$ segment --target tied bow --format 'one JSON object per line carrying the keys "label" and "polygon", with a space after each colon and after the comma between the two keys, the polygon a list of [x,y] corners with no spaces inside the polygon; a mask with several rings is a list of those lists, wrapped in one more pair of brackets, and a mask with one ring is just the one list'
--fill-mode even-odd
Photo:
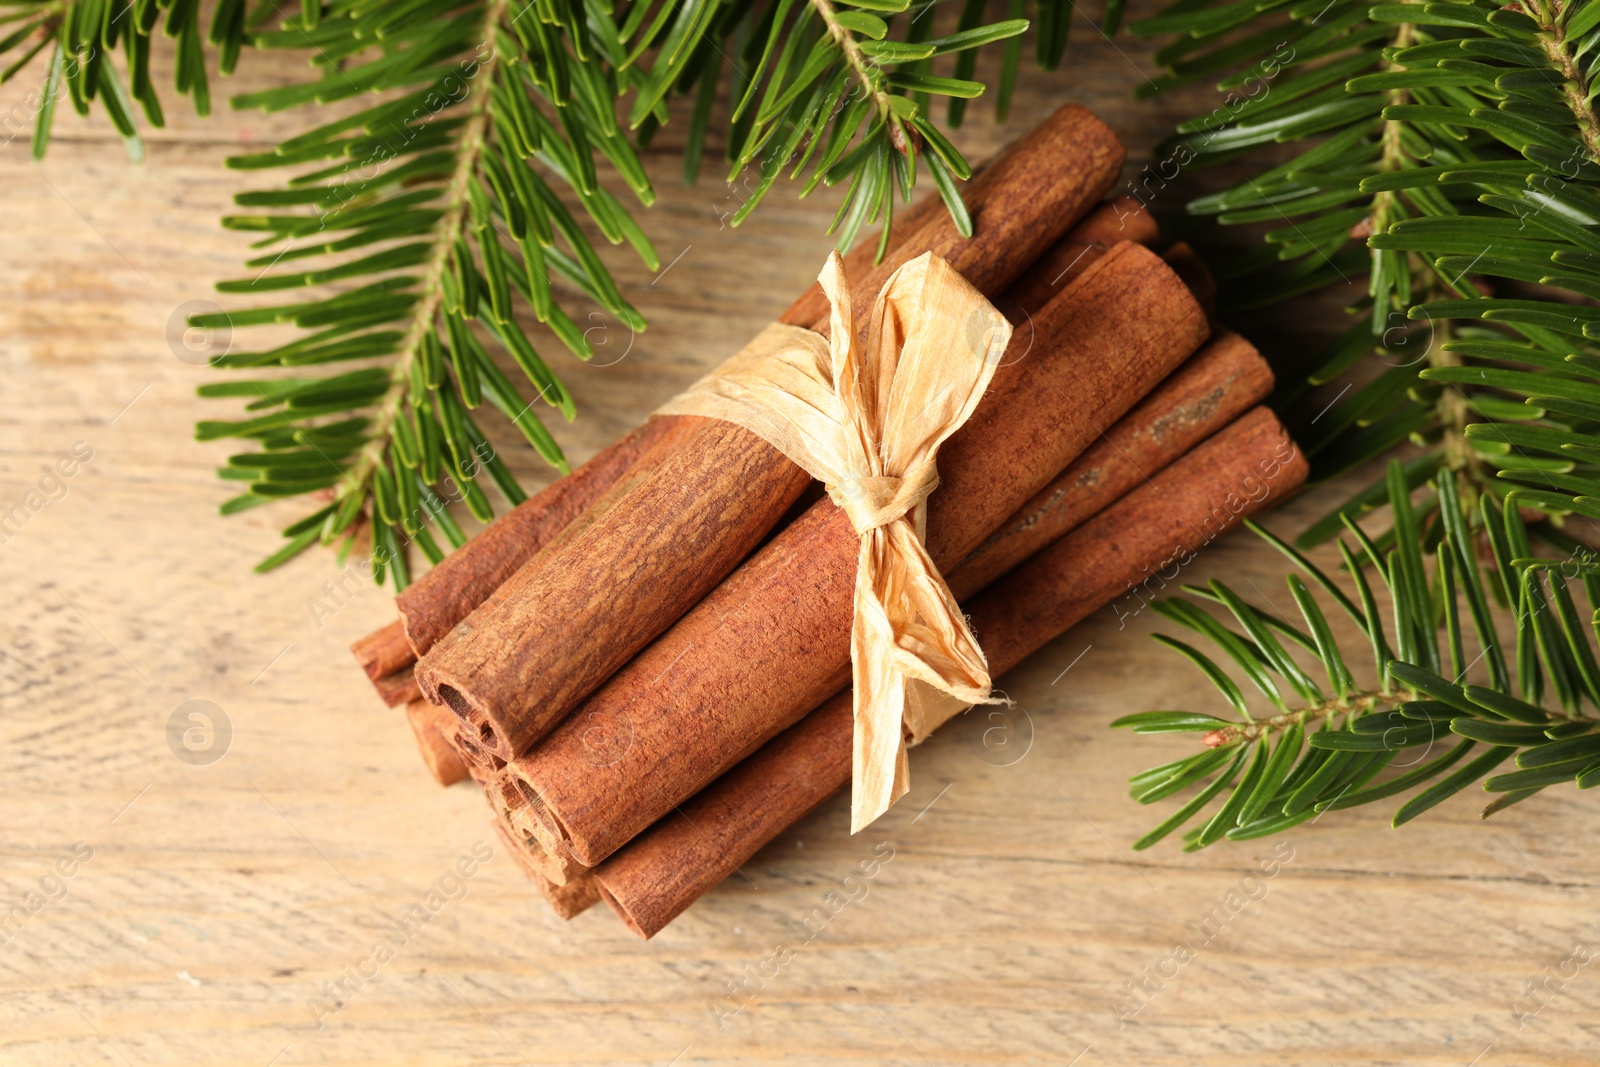
{"label": "tied bow", "polygon": [[742,425],[767,441],[824,484],[860,538],[851,640],[854,718],[852,770],[852,833],[880,816],[909,787],[903,721],[912,682],[921,682],[965,704],[991,702],[987,663],[958,606],[924,546],[927,499],[938,487],[937,450],[974,412],[1010,339],[1011,327],[1002,315],[945,261],[928,253],[897,268],[873,300],[864,340],[858,340],[842,260],[834,252],[818,278],[832,307],[829,338],[790,325],[770,325],[750,345],[664,408],[675,413],[707,415]]}

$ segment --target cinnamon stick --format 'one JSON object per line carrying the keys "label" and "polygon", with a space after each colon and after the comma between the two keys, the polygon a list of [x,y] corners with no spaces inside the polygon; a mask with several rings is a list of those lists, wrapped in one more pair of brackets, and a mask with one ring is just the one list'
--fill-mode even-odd
{"label": "cinnamon stick", "polygon": [[421,698],[423,694],[416,682],[413,665],[406,665],[392,673],[373,680],[374,689],[387,706],[393,707]]}
{"label": "cinnamon stick", "polygon": [[440,732],[450,743],[468,771],[475,779],[486,780],[501,770],[505,766],[503,762],[476,743],[474,730],[455,716],[447,709],[440,708],[452,721],[449,727],[441,725]]}
{"label": "cinnamon stick", "polygon": [[553,854],[547,852],[527,830],[523,813],[526,803],[521,797],[508,795],[503,806],[491,803],[497,825],[502,828],[505,838],[519,854],[519,862],[526,868],[536,869],[541,877],[556,885],[563,885],[588,873],[591,869],[578,863],[569,853]]}
{"label": "cinnamon stick", "polygon": [[473,539],[479,547],[472,553],[453,553],[398,595],[395,601],[413,649],[424,653],[460,620],[492,593],[529,558],[602,495],[664,436],[673,433],[672,425],[646,422],[569,475],[560,478]]}
{"label": "cinnamon stick", "polygon": [[544,898],[553,912],[562,920],[570,920],[598,902],[600,898],[598,886],[592,875],[587,872],[565,883],[556,883],[545,876],[536,864],[530,863],[526,853],[503,825],[497,823],[496,827],[503,845]]}
{"label": "cinnamon stick", "polygon": [[[801,516],[581,706],[574,717],[507,769],[523,785],[547,851],[570,847],[581,863],[593,865],[834,692],[848,675],[850,622],[858,540],[843,512],[825,498]],[[1136,245],[1119,244],[1035,315],[1032,355],[1000,366],[982,405],[940,452],[941,488],[930,498],[926,544],[936,566],[951,568],[1088,447],[1198,346],[1208,330],[1203,315],[1180,281],[1154,254]]]}
{"label": "cinnamon stick", "polygon": [[386,704],[394,706],[420,695],[412,669],[419,652],[426,652],[474,609],[625,476],[658,455],[671,436],[684,430],[673,421],[651,420],[602,451],[577,470],[551,484],[493,522],[480,534],[398,594],[395,602],[402,617],[352,643],[351,651]]}
{"label": "cinnamon stick", "polygon": [[425,764],[432,775],[441,785],[448,786],[468,777],[468,772],[454,749],[441,731],[441,727],[452,727],[454,717],[445,709],[441,709],[420,698],[408,703],[406,714]]}
{"label": "cinnamon stick", "polygon": [[[557,725],[575,705],[710,591],[757,545],[811,481],[806,473],[756,435],[734,425],[710,421],[613,509],[605,523],[593,525],[541,564],[539,581],[502,601],[492,613],[469,616],[449,649],[435,649],[418,662],[418,680],[425,694],[464,716],[479,714],[488,727],[487,747],[508,760]],[[864,308],[894,268],[925,251],[940,254],[981,291],[997,295],[1061,236],[1102,195],[1121,165],[1122,149],[1108,129],[1081,108],[1064,107],[992,166],[985,198],[974,213],[974,237],[962,239],[948,216],[934,218],[877,268],[854,280],[853,297]]]}
{"label": "cinnamon stick", "polygon": [[1105,202],[1045,253],[993,303],[1017,326],[1031,313],[1043,307],[1093,262],[1121,240],[1150,246],[1157,240],[1158,230],[1155,218],[1133,197],[1116,197]]}
{"label": "cinnamon stick", "polygon": [[[1211,540],[1298,486],[1306,476],[1307,464],[1270,411],[1257,407],[968,603],[972,622],[996,677],[1151,573],[1188,560]],[[767,744],[718,781],[608,859],[593,872],[602,896],[628,927],[641,937],[651,937],[780,833],[848,784],[851,771],[851,701],[848,689]]]}
{"label": "cinnamon stick", "polygon": [[378,630],[359,639],[350,646],[351,652],[371,680],[375,682],[410,666],[415,660],[413,649],[406,637],[402,620],[397,619]]}

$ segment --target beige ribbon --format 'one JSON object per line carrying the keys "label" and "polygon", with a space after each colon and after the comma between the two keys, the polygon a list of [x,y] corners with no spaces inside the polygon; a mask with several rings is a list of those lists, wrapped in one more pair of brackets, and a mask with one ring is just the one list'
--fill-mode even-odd
{"label": "beige ribbon", "polygon": [[662,413],[704,415],[735,423],[760,436],[824,484],[860,536],[851,641],[854,700],[852,833],[880,816],[908,787],[905,735],[909,689],[921,682],[963,705],[990,701],[987,663],[954,598],[924,548],[927,497],[939,484],[935,461],[938,448],[975,410],[1009,341],[1011,324],[944,260],[928,253],[896,269],[873,302],[865,343],[858,345],[842,260],[834,253],[818,278],[832,306],[830,338],[796,327],[773,323],[726,363],[660,409]]}

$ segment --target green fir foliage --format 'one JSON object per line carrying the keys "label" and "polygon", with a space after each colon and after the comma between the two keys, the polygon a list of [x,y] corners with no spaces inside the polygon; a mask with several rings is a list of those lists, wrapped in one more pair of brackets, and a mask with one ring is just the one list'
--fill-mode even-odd
{"label": "green fir foliage", "polygon": [[[1182,124],[1144,188],[1153,192],[1183,168],[1231,162],[1253,172],[1235,186],[1188,203],[1191,214],[1266,228],[1261,244],[1222,265],[1225,315],[1333,289],[1350,294],[1351,326],[1319,357],[1282,375],[1275,400],[1311,459],[1313,479],[1331,478],[1410,444],[1410,454],[1299,535],[1301,549],[1347,533],[1339,548],[1355,600],[1291,545],[1268,536],[1298,570],[1287,579],[1299,618],[1256,609],[1219,581],[1157,606],[1162,615],[1219,646],[1226,669],[1203,650],[1167,635],[1157,638],[1202,669],[1233,707],[1235,718],[1162,710],[1117,720],[1139,733],[1204,732],[1205,751],[1135,776],[1132,795],[1145,804],[1183,793],[1182,806],[1137,844],[1142,849],[1187,825],[1185,848],[1269,835],[1340,809],[1404,796],[1396,826],[1479,781],[1494,795],[1486,816],[1554,784],[1600,785],[1600,740],[1591,735],[1600,679],[1589,631],[1600,619],[1600,562],[1559,529],[1566,516],[1600,517],[1600,128],[1594,108],[1600,52],[1600,1],[1406,2],[1179,0],[1132,30],[1169,39],[1158,55],[1166,70],[1151,92],[1206,78],[1226,94],[1222,107]],[[1326,602],[1352,618],[1367,648],[1341,651],[1322,612]],[[1388,504],[1392,528],[1374,541],[1352,520]],[[1561,561],[1533,557],[1530,533],[1568,553]],[[1296,404],[1313,387],[1340,386],[1330,403]],[[1243,694],[1254,689],[1272,708],[1253,716]],[[1358,683],[1355,662],[1370,653],[1370,681]],[[1552,516],[1529,531],[1523,514]],[[1238,630],[1201,606],[1221,606]],[[1298,405],[1318,413],[1296,421]]]}
{"label": "green fir foliage", "polygon": [[[823,184],[846,189],[831,229],[846,247],[869,225],[886,225],[925,175],[965,232],[971,227],[958,190],[971,168],[939,128],[935,99],[945,98],[949,125],[986,86],[971,77],[976,50],[993,45],[1003,50],[997,112],[1004,113],[1021,56],[1017,43],[1033,15],[1043,26],[1036,59],[1048,68],[1061,62],[1070,3],[1013,3],[1010,18],[987,22],[981,5],[966,4],[949,33],[935,34],[934,4],[899,0],[641,0],[549,0],[452,3],[334,0],[288,8],[221,4],[212,33],[229,71],[241,45],[306,53],[314,75],[301,83],[233,97],[235,109],[306,109],[311,128],[272,148],[228,160],[252,184],[286,168],[287,180],[239,194],[225,226],[253,236],[256,252],[239,277],[217,285],[241,306],[191,316],[191,327],[230,331],[232,347],[212,363],[246,373],[202,387],[201,394],[246,403],[238,417],[201,421],[197,438],[243,442],[218,475],[243,490],[221,507],[225,514],[313,493],[315,509],[284,529],[285,544],[260,565],[274,568],[318,541],[348,550],[370,528],[374,578],[406,586],[412,544],[433,562],[465,539],[450,510],[457,503],[481,523],[525,496],[480,422],[486,408],[511,422],[538,454],[562,472],[567,466],[540,413],[576,414],[550,346],[537,347],[519,323],[536,317],[571,355],[585,361],[594,354],[571,304],[584,298],[634,332],[646,328],[642,314],[623,297],[590,233],[630,250],[652,272],[661,264],[636,212],[656,198],[639,153],[668,119],[668,99],[687,97],[685,175],[692,182],[706,166],[713,111],[725,122],[723,177],[748,191],[730,221],[740,225],[782,176],[794,180],[802,197]],[[134,5],[129,25],[150,26],[158,13],[180,42],[180,85],[205,109],[204,71],[192,27],[196,6]],[[87,16],[110,18],[114,6],[80,3],[19,6],[58,36],[68,57],[83,54]],[[242,345],[248,326],[297,327],[272,345]],[[332,119],[317,104],[361,101]],[[147,83],[134,79],[134,99],[154,101]]]}
{"label": "green fir foliage", "polygon": [[[1286,587],[1299,613],[1294,618],[1256,607],[1220,580],[1154,604],[1158,614],[1199,638],[1199,647],[1166,634],[1155,638],[1199,667],[1233,711],[1228,717],[1168,709],[1125,716],[1112,724],[1142,734],[1201,733],[1202,751],[1144,771],[1130,781],[1133,799],[1148,804],[1179,796],[1179,807],[1134,846],[1145,849],[1182,828],[1185,850],[1275,834],[1339,809],[1398,800],[1396,827],[1479,782],[1492,795],[1485,818],[1552,785],[1600,785],[1600,669],[1591,632],[1600,622],[1600,557],[1580,547],[1563,558],[1536,558],[1521,514],[1522,490],[1512,490],[1503,506],[1487,494],[1479,496],[1473,530],[1459,492],[1460,475],[1443,470],[1434,479],[1438,502],[1429,521],[1412,508],[1403,465],[1391,461],[1387,471],[1396,537],[1384,550],[1347,517],[1339,551],[1356,589],[1355,598],[1295,548],[1250,524],[1292,563]],[[1348,616],[1360,633],[1359,647],[1340,647],[1328,614]]]}

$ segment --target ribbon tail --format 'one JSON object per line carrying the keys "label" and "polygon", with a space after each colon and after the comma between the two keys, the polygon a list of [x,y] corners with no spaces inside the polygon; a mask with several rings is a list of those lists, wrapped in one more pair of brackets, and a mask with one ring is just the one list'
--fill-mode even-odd
{"label": "ribbon tail", "polygon": [[903,717],[907,746],[915,746],[921,743],[935,730],[956,716],[969,710],[974,704],[944,692],[922,680],[913,678],[907,681],[905,689],[906,703]]}
{"label": "ribbon tail", "polygon": [[954,596],[928,554],[920,537],[913,535],[908,521],[884,528],[893,548],[890,554],[896,568],[895,600],[902,615],[889,612],[896,639],[891,655],[898,670],[909,679],[914,679],[968,705],[995,702],[990,693],[991,682],[985,656]]}
{"label": "ribbon tail", "polygon": [[864,537],[858,563],[852,636],[853,716],[851,833],[859,832],[883,814],[909,787],[908,763],[902,721],[905,698],[905,678],[884,651],[893,644],[889,620],[873,588],[874,568],[868,564],[877,530]]}

